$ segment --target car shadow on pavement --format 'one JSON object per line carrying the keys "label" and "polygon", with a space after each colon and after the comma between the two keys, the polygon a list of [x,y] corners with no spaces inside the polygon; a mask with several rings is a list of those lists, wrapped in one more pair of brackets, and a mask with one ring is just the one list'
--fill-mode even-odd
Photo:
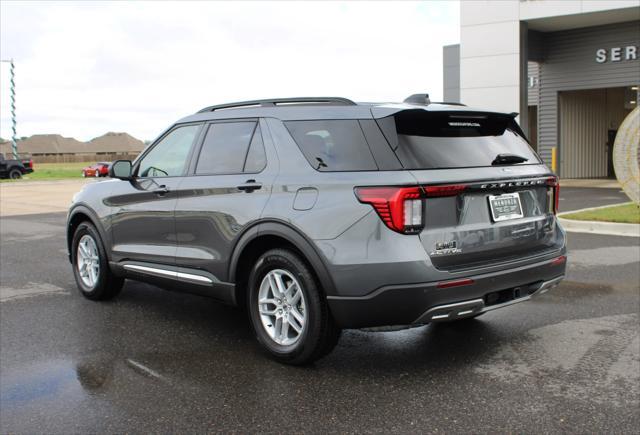
{"label": "car shadow on pavement", "polygon": [[[363,330],[345,330],[336,349],[323,359],[313,364],[301,367],[284,366],[273,361],[259,349],[252,332],[247,315],[243,310],[225,305],[208,298],[161,290],[145,284],[128,281],[122,293],[112,304],[105,304],[109,319],[104,326],[104,336],[122,335],[117,329],[134,317],[141,325],[135,336],[126,335],[109,351],[102,347],[100,354],[112,353],[122,360],[136,355],[155,366],[171,366],[170,371],[183,371],[176,364],[185,363],[184,371],[195,378],[207,377],[206,373],[199,373],[193,367],[202,366],[208,372],[213,366],[232,364],[237,373],[248,372],[269,367],[286,370],[291,374],[330,371],[340,371],[345,375],[383,371],[388,375],[394,373],[419,372],[442,368],[449,370],[477,361],[479,357],[492,354],[503,343],[497,328],[479,318],[457,322],[428,325],[386,332],[374,332]],[[99,338],[92,334],[88,340],[93,341]]]}

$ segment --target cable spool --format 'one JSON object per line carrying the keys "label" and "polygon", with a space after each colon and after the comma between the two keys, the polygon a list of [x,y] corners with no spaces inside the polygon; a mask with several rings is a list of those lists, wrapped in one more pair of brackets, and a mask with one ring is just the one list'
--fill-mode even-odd
{"label": "cable spool", "polygon": [[636,107],[623,121],[617,133],[614,144],[613,155],[613,160],[616,177],[626,195],[636,204],[640,204],[640,157],[639,153],[640,137],[640,107]]}

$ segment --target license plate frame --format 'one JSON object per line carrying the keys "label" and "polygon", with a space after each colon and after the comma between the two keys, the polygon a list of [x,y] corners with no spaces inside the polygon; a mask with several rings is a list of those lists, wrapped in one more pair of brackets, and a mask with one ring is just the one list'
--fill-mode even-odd
{"label": "license plate frame", "polygon": [[[514,193],[507,193],[499,195],[492,195],[488,196],[489,207],[492,219],[495,222],[499,222],[517,219],[524,217],[519,192]],[[500,204],[499,201],[503,201]]]}

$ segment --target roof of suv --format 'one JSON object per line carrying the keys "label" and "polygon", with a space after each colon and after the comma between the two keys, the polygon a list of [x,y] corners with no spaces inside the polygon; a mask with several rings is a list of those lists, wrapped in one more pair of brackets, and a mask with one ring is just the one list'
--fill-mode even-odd
{"label": "roof of suv", "polygon": [[418,94],[410,97],[402,103],[377,103],[363,102],[357,103],[342,97],[303,97],[270,99],[239,102],[206,107],[194,114],[183,118],[178,122],[189,122],[222,119],[232,119],[266,117],[271,117],[283,120],[338,119],[361,119],[382,118],[404,110],[447,111],[478,111],[457,103],[442,103],[430,102],[426,94]]}

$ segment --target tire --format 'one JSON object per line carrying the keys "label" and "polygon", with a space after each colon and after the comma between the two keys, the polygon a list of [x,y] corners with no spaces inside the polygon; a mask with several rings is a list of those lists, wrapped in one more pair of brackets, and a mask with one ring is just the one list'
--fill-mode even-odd
{"label": "tire", "polygon": [[[257,339],[263,349],[275,359],[281,362],[294,365],[308,364],[328,354],[337,344],[341,331],[335,324],[331,316],[325,296],[309,266],[295,253],[286,249],[273,249],[263,254],[256,262],[250,273],[248,284],[249,294],[247,300],[249,316]],[[281,305],[276,304],[278,297],[272,290],[278,279],[278,274],[284,287],[290,288],[290,294],[281,298]],[[258,299],[276,301],[260,304]],[[304,324],[297,319],[301,314],[304,319]],[[299,291],[299,301],[295,301]]]}
{"label": "tire", "polygon": [[[87,298],[93,300],[108,300],[114,298],[121,290],[124,283],[124,279],[116,276],[110,270],[105,249],[98,232],[94,226],[88,222],[83,222],[77,228],[74,234],[72,242],[72,263],[75,281],[82,295]],[[83,277],[81,271],[82,267],[79,249],[84,253],[91,250],[91,257],[94,259],[90,266],[86,266],[84,270],[92,269],[95,273],[88,273]],[[78,247],[82,241],[84,249]],[[97,265],[97,272],[94,265]]]}
{"label": "tire", "polygon": [[20,179],[22,178],[22,174],[20,170],[15,168],[9,171],[9,178],[12,179]]}

